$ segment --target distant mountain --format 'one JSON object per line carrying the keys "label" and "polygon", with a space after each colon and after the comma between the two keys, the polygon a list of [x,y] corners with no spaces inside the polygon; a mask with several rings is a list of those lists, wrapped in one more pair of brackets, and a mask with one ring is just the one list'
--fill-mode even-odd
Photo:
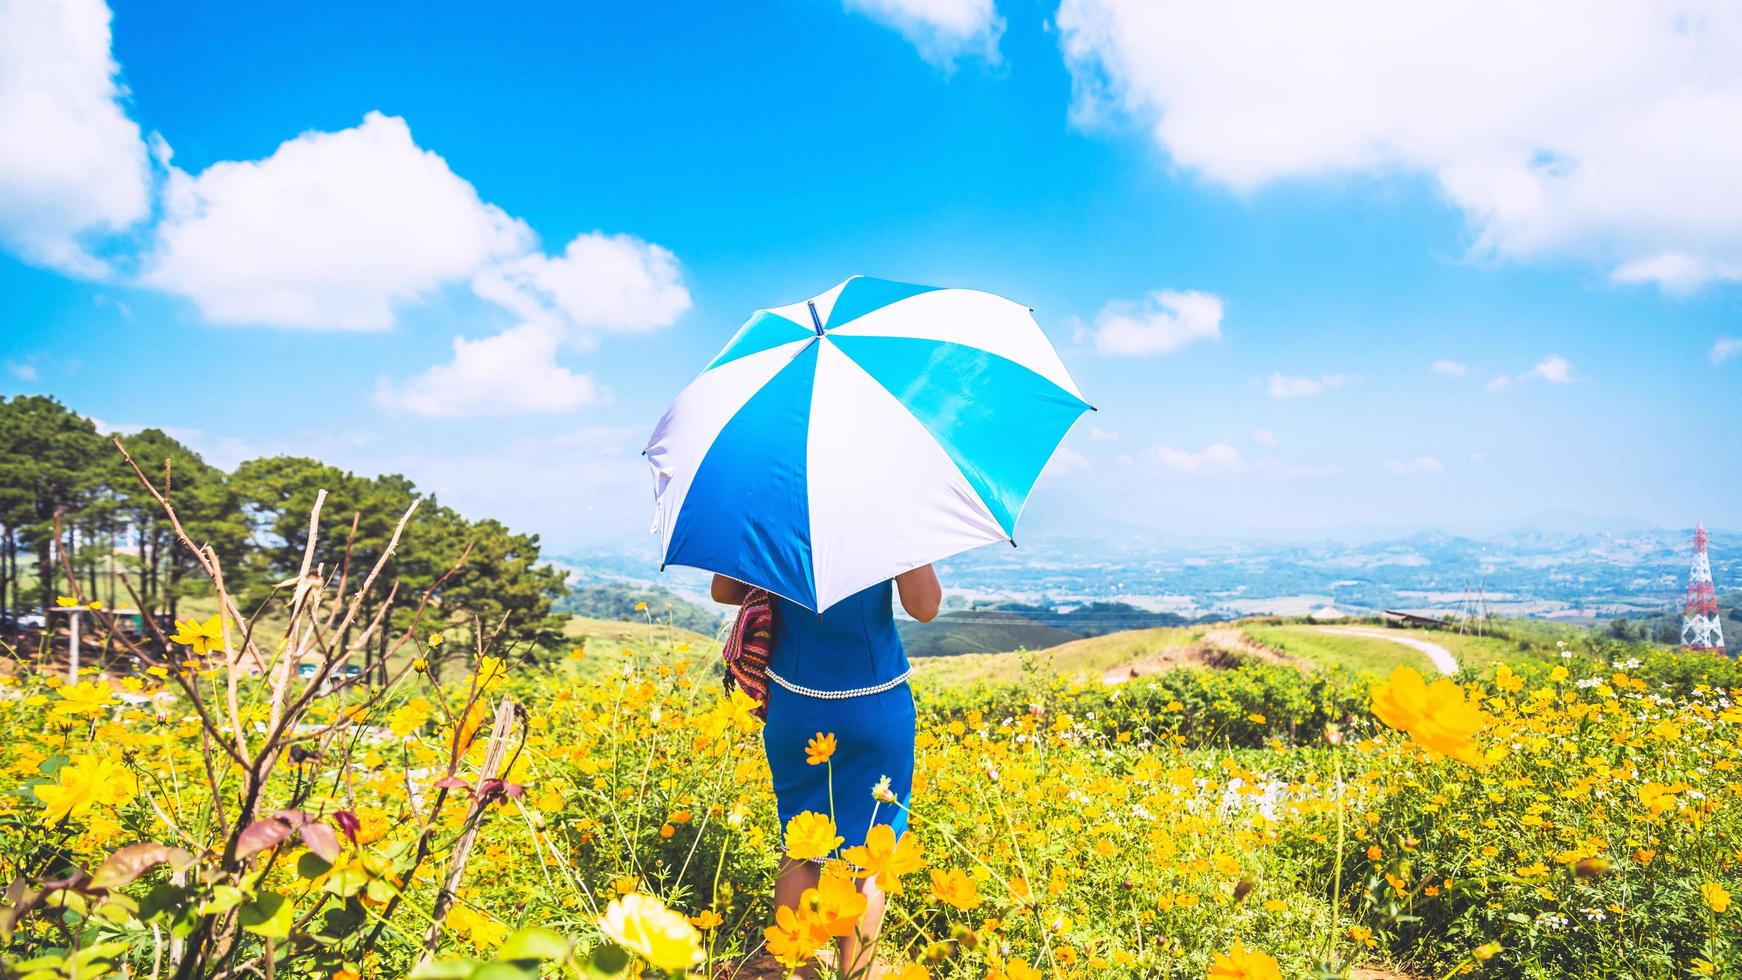
{"label": "distant mountain", "polygon": [[906,653],[912,657],[951,656],[969,653],[1004,652],[1020,649],[1041,649],[1082,638],[1080,634],[1072,633],[1039,623],[1016,613],[982,609],[942,613],[929,624],[903,619],[897,624]]}
{"label": "distant mountain", "polygon": [[[712,637],[722,623],[722,614],[662,588],[637,586],[621,583],[601,583],[586,585],[572,585],[570,595],[556,603],[556,610],[594,619],[645,622],[650,617],[656,622],[670,621],[675,626]],[[639,611],[635,606],[645,602],[645,608]]]}

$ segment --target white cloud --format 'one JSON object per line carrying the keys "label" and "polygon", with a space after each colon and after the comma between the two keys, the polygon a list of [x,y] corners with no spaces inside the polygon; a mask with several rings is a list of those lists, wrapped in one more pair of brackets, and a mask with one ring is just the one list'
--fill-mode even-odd
{"label": "white cloud", "polygon": [[1263,428],[1253,429],[1252,436],[1258,442],[1267,445],[1276,445],[1277,439],[1273,432]]}
{"label": "white cloud", "polygon": [[1571,364],[1567,359],[1557,354],[1550,354],[1541,361],[1528,372],[1527,377],[1536,378],[1555,384],[1568,384],[1574,380]]}
{"label": "white cloud", "polygon": [[1120,439],[1120,434],[1116,431],[1108,430],[1096,425],[1090,424],[1085,429],[1091,441],[1100,442],[1114,441]]}
{"label": "white cloud", "polygon": [[504,262],[481,275],[475,288],[479,294],[519,309],[519,300],[499,291],[505,288],[520,289],[561,312],[576,327],[621,332],[641,332],[670,325],[692,306],[677,259],[669,250],[630,235],[592,232],[574,238],[559,257],[534,253]]}
{"label": "white cloud", "polygon": [[1352,384],[1359,380],[1356,376],[1337,374],[1326,374],[1316,378],[1287,376],[1277,372],[1271,375],[1267,387],[1268,396],[1274,399],[1286,399],[1313,396],[1321,393],[1326,390]]}
{"label": "white cloud", "polygon": [[149,210],[151,174],[140,129],[120,105],[125,93],[116,80],[119,69],[110,54],[110,12],[102,0],[0,0],[0,242],[27,260],[79,276],[102,276],[109,267],[81,244],[82,233],[120,230],[143,218]]}
{"label": "white cloud", "polygon": [[566,411],[601,400],[601,393],[591,376],[573,372],[554,361],[562,342],[561,328],[548,322],[528,322],[479,340],[454,339],[454,359],[448,364],[435,366],[418,377],[402,383],[380,381],[376,399],[382,405],[420,415],[440,417],[506,415]]}
{"label": "white cloud", "polygon": [[416,145],[404,120],[370,112],[359,126],[336,132],[309,132],[283,143],[264,161],[220,161],[195,176],[172,168],[165,190],[164,217],[141,279],[145,284],[192,299],[208,322],[327,329],[386,329],[393,324],[395,306],[428,295],[446,283],[468,278],[495,258],[523,254],[533,239],[525,225],[481,200],[471,184],[454,174],[442,157]]}
{"label": "white cloud", "polygon": [[1140,302],[1116,301],[1107,303],[1095,317],[1094,325],[1085,332],[1098,354],[1105,355],[1147,355],[1173,352],[1197,341],[1220,339],[1223,305],[1220,299],[1210,294],[1196,291],[1155,291]]}
{"label": "white cloud", "polygon": [[1410,460],[1394,459],[1387,461],[1384,465],[1384,469],[1391,474],[1402,476],[1421,475],[1431,475],[1443,473],[1445,469],[1445,465],[1435,458],[1427,456],[1423,456]]}
{"label": "white cloud", "polygon": [[1430,367],[1431,373],[1450,378],[1463,378],[1469,373],[1466,365],[1456,361],[1441,359],[1433,362]]}
{"label": "white cloud", "polygon": [[1197,452],[1192,452],[1168,446],[1156,446],[1153,451],[1155,458],[1171,471],[1193,474],[1236,471],[1244,466],[1244,461],[1237,449],[1224,443],[1214,443]]}
{"label": "white cloud", "polygon": [[8,373],[21,381],[32,382],[39,380],[39,371],[34,357],[21,360],[6,360],[5,365]]}
{"label": "white cloud", "polygon": [[1500,0],[1435,0],[1400,4],[1374,0],[1228,5],[1156,0],[1064,0],[1056,18],[1075,93],[1073,116],[1080,122],[1105,119],[1111,110],[1140,120],[1175,164],[1242,192],[1281,180],[1346,175],[1428,175],[1471,223],[1478,251],[1514,258],[1569,255],[1608,266],[1619,279],[1685,290],[1714,279],[1742,279],[1742,103],[1742,7],[1720,0],[1597,0],[1523,5]]}
{"label": "white cloud", "polygon": [[1715,341],[1709,351],[1709,358],[1714,365],[1721,364],[1735,356],[1742,355],[1742,338],[1734,337],[1722,337]]}
{"label": "white cloud", "polygon": [[1558,354],[1549,354],[1530,369],[1513,376],[1499,375],[1492,378],[1486,385],[1487,390],[1493,392],[1503,391],[1513,385],[1539,380],[1552,384],[1570,384],[1577,380],[1569,360]]}
{"label": "white cloud", "polygon": [[999,61],[998,43],[1005,26],[1004,19],[996,11],[993,0],[843,0],[844,6],[896,30],[912,43],[923,57],[934,64],[949,65],[958,57],[965,55],[980,55],[990,62]]}

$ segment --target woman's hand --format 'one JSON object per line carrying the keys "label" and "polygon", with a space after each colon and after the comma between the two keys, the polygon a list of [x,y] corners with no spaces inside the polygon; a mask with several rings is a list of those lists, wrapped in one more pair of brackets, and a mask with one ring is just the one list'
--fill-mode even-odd
{"label": "woman's hand", "polygon": [[750,588],[746,584],[722,575],[716,574],[713,578],[710,591],[712,599],[718,603],[736,605],[741,605]]}
{"label": "woman's hand", "polygon": [[895,581],[903,608],[914,619],[923,623],[932,621],[938,614],[942,600],[941,587],[932,565],[928,564],[896,576]]}

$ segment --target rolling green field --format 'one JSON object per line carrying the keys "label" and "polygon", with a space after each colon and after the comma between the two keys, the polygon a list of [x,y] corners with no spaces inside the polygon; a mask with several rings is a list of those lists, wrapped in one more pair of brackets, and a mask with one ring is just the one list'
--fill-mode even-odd
{"label": "rolling green field", "polygon": [[944,657],[919,657],[914,660],[916,676],[923,682],[941,686],[966,686],[978,683],[1017,683],[1032,677],[1096,677],[1108,670],[1152,658],[1180,653],[1201,640],[1202,630],[1172,627],[1132,631],[1076,640],[1041,650],[969,654]]}

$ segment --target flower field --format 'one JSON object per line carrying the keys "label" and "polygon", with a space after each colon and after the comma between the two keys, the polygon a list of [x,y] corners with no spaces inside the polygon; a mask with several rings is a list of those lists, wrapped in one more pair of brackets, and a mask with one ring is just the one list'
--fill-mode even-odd
{"label": "flower field", "polygon": [[[0,775],[0,862],[11,885],[0,920],[0,975],[31,977],[250,975],[298,977],[734,974],[747,959],[828,972],[831,937],[850,933],[863,904],[848,879],[872,873],[892,898],[879,954],[894,977],[1311,977],[1380,965],[1428,976],[1726,976],[1741,970],[1742,808],[1742,715],[1733,665],[1722,660],[1616,659],[1581,649],[1431,686],[1407,668],[1383,679],[1264,666],[1172,672],[1114,687],[1056,682],[922,691],[918,773],[909,834],[881,834],[831,866],[798,910],[769,907],[780,842],[757,723],[742,695],[722,696],[714,650],[673,641],[579,648],[554,658],[472,656],[472,671],[438,684],[423,667],[442,641],[415,636],[413,658],[384,692],[346,686],[315,698],[264,781],[212,742],[272,727],[270,685],[238,683],[233,717],[219,623],[186,623],[178,638],[206,657],[73,684],[27,672],[0,675],[0,719],[9,735]],[[788,827],[784,845],[801,857],[829,857],[835,835],[827,813]],[[256,822],[234,827],[234,794],[257,784]],[[812,746],[815,764],[828,766],[828,738]]]}

